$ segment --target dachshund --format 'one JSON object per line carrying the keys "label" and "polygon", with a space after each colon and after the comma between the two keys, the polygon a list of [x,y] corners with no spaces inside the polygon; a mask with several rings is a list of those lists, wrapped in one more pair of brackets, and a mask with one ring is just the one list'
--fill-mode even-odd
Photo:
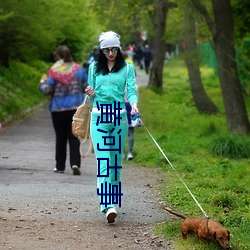
{"label": "dachshund", "polygon": [[222,227],[220,223],[209,218],[188,218],[184,215],[174,212],[170,209],[165,207],[163,207],[163,209],[174,215],[183,219],[183,222],[181,228],[182,235],[183,239],[187,239],[187,235],[190,234],[196,235],[200,240],[201,242],[205,240],[218,242],[223,248],[224,249],[231,249],[229,242],[230,240],[230,233],[228,229]]}

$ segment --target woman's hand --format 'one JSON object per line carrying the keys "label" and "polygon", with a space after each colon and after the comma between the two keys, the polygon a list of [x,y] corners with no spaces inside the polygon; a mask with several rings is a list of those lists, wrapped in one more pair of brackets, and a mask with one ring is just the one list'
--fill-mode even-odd
{"label": "woman's hand", "polygon": [[88,86],[85,90],[86,94],[89,96],[95,97],[93,96],[95,96],[95,92],[93,88],[90,86]]}
{"label": "woman's hand", "polygon": [[138,111],[137,104],[135,103],[134,102],[131,106],[131,114],[132,116],[136,114]]}
{"label": "woman's hand", "polygon": [[45,74],[44,74],[41,79],[40,82],[42,84],[44,84],[47,79],[47,75]]}

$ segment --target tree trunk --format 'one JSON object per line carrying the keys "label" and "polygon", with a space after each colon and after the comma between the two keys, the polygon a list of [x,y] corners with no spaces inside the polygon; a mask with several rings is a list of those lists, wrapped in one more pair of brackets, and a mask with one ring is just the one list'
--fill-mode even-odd
{"label": "tree trunk", "polygon": [[234,46],[233,27],[233,20],[232,9],[230,4],[230,0],[212,0],[213,8],[215,19],[215,26],[216,32],[214,36],[214,42],[217,61],[218,67],[218,73],[221,85],[222,92],[226,116],[227,120],[228,128],[230,132],[234,132],[238,134],[246,134],[250,133],[250,126],[249,122],[242,89],[239,79],[237,68],[235,50]]}
{"label": "tree trunk", "polygon": [[156,12],[155,21],[155,34],[153,48],[153,57],[152,66],[150,70],[149,81],[148,86],[149,88],[154,87],[156,87],[162,89],[163,87],[163,79],[162,81],[163,73],[163,69],[165,57],[166,49],[166,44],[164,40],[165,29],[166,25],[166,20],[168,9],[168,1],[166,0],[157,0]]}
{"label": "tree trunk", "polygon": [[232,8],[229,0],[212,0],[215,24],[213,21],[203,3],[199,0],[191,0],[194,5],[204,17],[211,32],[212,33],[218,68],[218,73],[222,92],[228,129],[231,132],[239,134],[250,134],[250,125],[244,99],[243,91],[240,84],[237,68],[234,44],[233,19]]}
{"label": "tree trunk", "polygon": [[192,6],[187,6],[187,9],[185,21],[185,48],[186,62],[188,71],[189,79],[192,95],[197,108],[200,113],[206,113],[210,114],[219,112],[216,106],[211,100],[207,94],[202,83],[200,72],[200,58],[196,46],[196,37],[195,18],[189,14],[193,11]]}

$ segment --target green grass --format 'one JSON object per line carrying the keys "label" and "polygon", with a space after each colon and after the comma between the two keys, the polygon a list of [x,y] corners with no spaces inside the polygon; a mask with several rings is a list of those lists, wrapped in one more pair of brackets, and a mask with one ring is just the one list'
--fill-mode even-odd
{"label": "green grass", "polygon": [[[250,249],[250,220],[249,207],[250,199],[249,195],[250,149],[250,137],[244,136],[231,135],[227,131],[226,121],[219,82],[212,69],[202,67],[201,72],[206,91],[214,103],[218,106],[220,113],[216,115],[201,115],[197,110],[194,104],[189,86],[186,68],[181,60],[173,60],[164,69],[164,92],[160,94],[145,88],[139,88],[140,99],[139,108],[142,120],[174,167],[174,171],[143,127],[135,128],[135,136],[134,161],[135,165],[159,169],[163,182],[154,187],[159,190],[164,203],[176,210],[184,213],[190,217],[202,217],[203,214],[182,183],[180,178],[184,181],[208,215],[213,219],[218,221],[231,231],[231,241],[232,249],[242,250]],[[191,237],[191,241],[185,242],[179,237],[181,220],[178,219],[172,222],[163,223],[156,226],[155,233],[162,234],[168,239],[175,239],[175,248],[179,250],[184,249],[220,249],[215,244],[211,243],[206,244],[201,248],[199,241]],[[250,104],[249,97],[246,101],[249,113]]]}

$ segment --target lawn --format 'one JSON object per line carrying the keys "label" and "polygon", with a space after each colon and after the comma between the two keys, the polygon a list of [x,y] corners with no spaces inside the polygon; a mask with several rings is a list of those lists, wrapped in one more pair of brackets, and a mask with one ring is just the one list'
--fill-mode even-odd
{"label": "lawn", "polygon": [[[206,115],[198,113],[192,97],[189,85],[186,67],[181,59],[170,61],[164,69],[164,89],[163,93],[144,88],[139,89],[140,102],[139,108],[144,126],[135,129],[134,164],[158,169],[163,181],[154,187],[159,190],[164,203],[176,211],[180,211],[190,217],[204,217],[203,210],[211,218],[218,221],[231,232],[231,241],[232,249],[242,250],[250,249],[250,227],[249,200],[250,144],[250,137],[228,134],[221,92],[218,79],[211,68],[201,67],[201,72],[203,83],[208,94],[221,112],[215,115]],[[179,238],[180,232],[181,219],[177,219],[173,222],[168,222],[157,225],[155,229],[156,233],[163,234],[166,239],[175,239],[175,248],[179,250],[186,249],[201,249],[198,239],[192,238],[187,242]],[[218,249],[214,243],[204,245],[202,249]],[[162,154],[146,130],[145,125],[162,150]],[[199,207],[186,188],[191,191],[203,211]],[[250,114],[250,101],[248,96],[247,102],[248,112]],[[184,187],[183,181],[188,187]]]}

